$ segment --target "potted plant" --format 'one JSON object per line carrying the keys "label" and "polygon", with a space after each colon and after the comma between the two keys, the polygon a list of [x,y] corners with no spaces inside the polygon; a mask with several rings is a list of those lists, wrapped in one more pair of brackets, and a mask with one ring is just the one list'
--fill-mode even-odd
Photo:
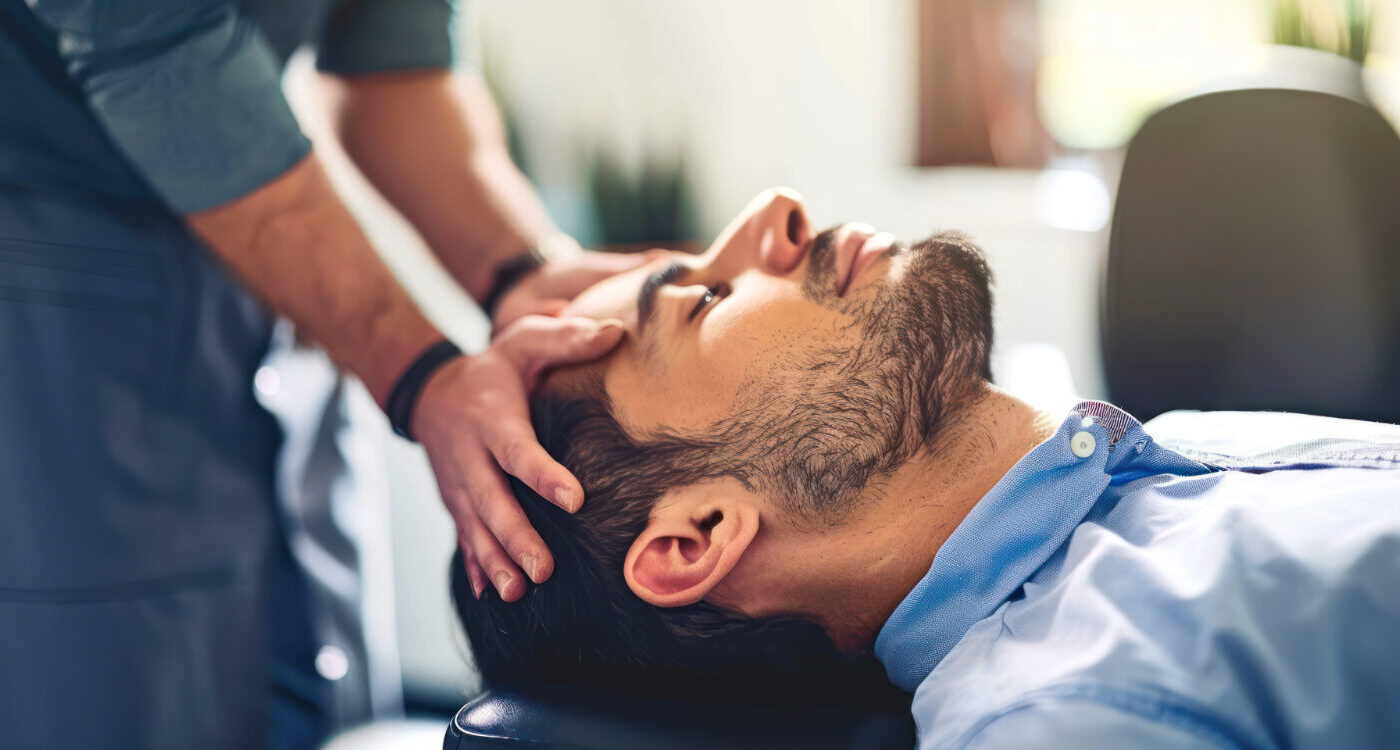
{"label": "potted plant", "polygon": [[1373,7],[1370,0],[1273,0],[1273,22],[1270,67],[1286,69],[1290,72],[1302,75],[1327,88],[1360,101],[1369,102],[1363,82],[1363,66],[1372,44]]}

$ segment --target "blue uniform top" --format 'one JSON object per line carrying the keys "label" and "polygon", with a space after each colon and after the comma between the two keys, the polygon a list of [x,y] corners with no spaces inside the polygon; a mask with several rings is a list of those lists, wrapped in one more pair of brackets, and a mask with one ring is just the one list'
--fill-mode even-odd
{"label": "blue uniform top", "polygon": [[1027,455],[977,504],[937,553],[929,572],[895,611],[877,638],[875,651],[895,683],[911,691],[921,748],[1121,747],[1147,748],[1400,747],[1400,469],[1400,427],[1289,415],[1169,415],[1159,420],[1185,438],[1168,449],[1124,411],[1090,401],[1077,407],[1054,436]]}
{"label": "blue uniform top", "polygon": [[157,198],[177,212],[188,213],[223,204],[261,187],[304,157],[310,148],[283,97],[280,82],[284,61],[302,42],[316,43],[318,67],[338,74],[448,67],[452,61],[450,0],[80,0],[0,0],[0,187],[101,202]]}

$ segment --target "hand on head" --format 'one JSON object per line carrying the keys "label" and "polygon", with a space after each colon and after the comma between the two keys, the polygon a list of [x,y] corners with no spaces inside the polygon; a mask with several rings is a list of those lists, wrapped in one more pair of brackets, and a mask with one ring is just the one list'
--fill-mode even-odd
{"label": "hand on head", "polygon": [[622,323],[579,316],[558,317],[576,293],[602,279],[644,264],[656,254],[619,255],[585,251],[532,272],[502,298],[497,310],[494,339],[486,352],[451,362],[431,376],[413,412],[414,433],[427,451],[444,503],[454,521],[465,567],[475,594],[479,596],[489,580],[506,602],[516,600],[527,590],[522,574],[537,584],[552,575],[554,562],[549,550],[526,519],[509,488],[505,474],[515,476],[563,509],[574,512],[585,500],[578,481],[539,446],[529,420],[527,398],[546,369],[592,360],[609,353],[623,339]]}

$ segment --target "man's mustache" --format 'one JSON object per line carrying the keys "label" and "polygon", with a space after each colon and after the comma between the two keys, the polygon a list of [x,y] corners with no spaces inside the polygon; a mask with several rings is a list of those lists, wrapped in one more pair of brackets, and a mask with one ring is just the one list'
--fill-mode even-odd
{"label": "man's mustache", "polygon": [[836,298],[835,241],[840,226],[834,226],[821,231],[814,239],[809,255],[809,261],[802,283],[802,290],[805,296],[818,303],[828,303]]}

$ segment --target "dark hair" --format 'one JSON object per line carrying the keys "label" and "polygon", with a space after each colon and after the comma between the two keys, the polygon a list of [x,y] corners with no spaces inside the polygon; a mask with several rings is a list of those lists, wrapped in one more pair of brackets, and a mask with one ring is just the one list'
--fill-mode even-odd
{"label": "dark hair", "polygon": [[546,451],[574,471],[588,492],[588,500],[575,515],[562,511],[514,478],[510,483],[526,515],[555,557],[555,571],[546,583],[530,586],[521,601],[505,604],[489,585],[479,601],[473,597],[459,551],[452,561],[452,596],[478,669],[487,685],[528,676],[558,681],[638,685],[670,691],[719,683],[759,693],[780,687],[823,695],[838,691],[875,704],[891,700],[890,687],[880,666],[869,656],[841,653],[818,624],[797,617],[751,618],[705,602],[677,608],[659,608],[645,602],[628,589],[621,572],[627,550],[646,525],[656,500],[668,489],[718,474],[702,457],[708,450],[707,441],[673,438],[644,443],[632,439],[614,419],[599,383],[581,393],[535,397],[531,409],[537,434]]}

